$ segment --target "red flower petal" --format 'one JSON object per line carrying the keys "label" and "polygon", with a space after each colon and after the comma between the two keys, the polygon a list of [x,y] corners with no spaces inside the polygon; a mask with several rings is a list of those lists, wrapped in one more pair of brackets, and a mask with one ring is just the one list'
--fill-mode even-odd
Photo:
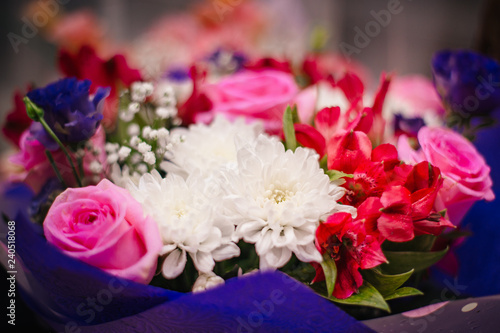
{"label": "red flower petal", "polygon": [[244,65],[246,69],[257,71],[264,69],[273,69],[281,71],[292,74],[292,70],[291,67],[290,62],[286,60],[282,61],[271,57],[265,57]]}
{"label": "red flower petal", "polygon": [[344,93],[349,102],[353,105],[356,105],[363,100],[362,99],[364,91],[364,87],[363,83],[357,75],[351,72],[346,72],[343,78],[338,81],[337,85]]}
{"label": "red flower petal", "polygon": [[379,211],[383,208],[383,206],[378,197],[368,197],[357,209],[357,214],[356,220],[362,220],[364,224],[365,228],[367,234],[376,234],[377,230],[377,221],[383,212]]}
{"label": "red flower petal", "polygon": [[4,123],[2,128],[2,132],[6,138],[19,147],[20,138],[23,133],[30,125],[33,121],[27,116],[25,105],[23,101],[24,94],[20,90],[16,90],[14,94],[13,99],[14,103],[14,107],[7,115]]}
{"label": "red flower petal", "polygon": [[381,78],[381,83],[377,92],[375,96],[374,102],[372,108],[373,113],[376,117],[377,116],[381,115],[383,106],[392,78],[392,76],[388,76],[384,73]]}
{"label": "red flower petal", "polygon": [[339,107],[328,107],[324,108],[317,113],[315,117],[315,126],[318,131],[322,134],[327,142],[339,129],[339,121],[341,112]]}
{"label": "red flower petal", "polygon": [[411,215],[411,194],[407,189],[401,186],[394,186],[383,193],[380,200],[384,207],[381,215],[377,222],[378,229],[383,237],[391,241],[398,242],[403,242],[408,241],[414,238],[413,223]]}
{"label": "red flower petal", "polygon": [[346,173],[353,173],[359,164],[370,160],[372,145],[370,140],[365,133],[356,131],[339,133],[333,136],[328,143],[327,147],[328,161],[328,168],[330,169],[342,171]]}
{"label": "red flower petal", "polygon": [[382,251],[380,242],[372,235],[367,236],[363,245],[358,248],[357,255],[360,259],[358,261],[361,269],[369,269],[377,266],[383,263],[388,262]]}
{"label": "red flower petal", "polygon": [[310,125],[298,123],[299,124],[294,124],[295,133],[297,141],[303,146],[314,149],[322,158],[325,154],[326,143],[325,139],[318,130],[311,126]]}
{"label": "red flower petal", "polygon": [[359,288],[363,282],[362,276],[358,270],[359,266],[355,259],[345,250],[341,252],[340,259],[336,261],[337,269],[337,279],[335,285],[334,290],[332,295],[337,298],[344,299],[350,297],[353,293],[357,292]]}
{"label": "red flower petal", "polygon": [[360,131],[366,133],[370,131],[373,124],[373,114],[371,109],[369,108],[363,108],[358,114],[348,127],[347,129],[349,130]]}
{"label": "red flower petal", "polygon": [[193,65],[190,69],[190,75],[193,81],[193,88],[191,96],[178,108],[178,112],[179,116],[182,120],[183,124],[187,125],[193,123],[194,123],[195,117],[197,113],[204,112],[211,110],[213,105],[212,102],[205,93],[200,92],[199,86],[201,81],[205,78],[207,73]]}
{"label": "red flower petal", "polygon": [[417,235],[428,234],[437,235],[441,234],[444,228],[448,227],[455,228],[455,226],[448,220],[442,217],[440,217],[438,221],[432,220],[426,220],[428,219],[416,221],[415,220],[414,225],[415,234]]}
{"label": "red flower petal", "polygon": [[384,162],[384,168],[386,171],[391,170],[397,165],[401,163],[398,157],[398,152],[395,146],[391,144],[385,143],[387,144],[382,144],[373,149],[371,156],[373,162]]}

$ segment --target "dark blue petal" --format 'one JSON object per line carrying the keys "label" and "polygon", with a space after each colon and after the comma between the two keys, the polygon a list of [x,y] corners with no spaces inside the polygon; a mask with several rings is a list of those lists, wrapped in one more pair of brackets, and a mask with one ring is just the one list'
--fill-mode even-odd
{"label": "dark blue petal", "polygon": [[[109,88],[98,88],[92,102],[89,97],[89,92],[91,84],[91,80],[83,80],[79,81],[75,78],[66,78],[50,84],[43,88],[36,89],[29,92],[28,96],[33,102],[44,110],[44,119],[60,140],[62,143],[76,143],[87,140],[94,135],[102,119],[102,105],[104,100],[109,94]],[[53,150],[56,144],[41,126],[33,126],[31,129],[32,134],[47,148]]]}
{"label": "dark blue petal", "polygon": [[96,91],[95,96],[94,94],[93,104],[94,108],[98,113],[102,113],[103,103],[104,103],[104,99],[109,96],[111,90],[108,86],[108,88],[103,88],[99,87]]}
{"label": "dark blue petal", "polygon": [[446,50],[437,53],[433,58],[432,64],[434,83],[438,92],[449,109],[463,117],[468,117],[471,115],[488,115],[500,106],[500,65],[492,59],[477,53],[466,50],[451,51]]}

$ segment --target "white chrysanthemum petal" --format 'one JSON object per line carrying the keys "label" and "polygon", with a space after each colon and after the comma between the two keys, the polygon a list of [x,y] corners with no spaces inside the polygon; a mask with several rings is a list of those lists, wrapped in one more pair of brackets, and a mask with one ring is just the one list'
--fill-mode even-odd
{"label": "white chrysanthemum petal", "polygon": [[297,251],[295,252],[297,256],[298,259],[305,262],[320,262],[322,261],[322,257],[320,253],[316,248],[314,244],[314,243],[311,242],[306,245],[301,245],[297,246]]}
{"label": "white chrysanthemum petal", "polygon": [[286,247],[277,248],[279,247],[275,247],[270,250],[263,255],[264,256],[260,256],[259,268],[263,270],[266,269],[271,269],[284,266],[290,259],[292,254],[292,251]]}
{"label": "white chrysanthemum petal", "polygon": [[179,250],[174,250],[167,256],[163,263],[162,269],[162,273],[167,279],[172,279],[180,275],[184,269],[187,259],[186,252]]}
{"label": "white chrysanthemum petal", "polygon": [[219,246],[221,241],[222,235],[221,231],[217,228],[213,227],[210,229],[210,233],[207,236],[203,243],[200,244],[198,248],[199,251],[208,252],[210,252],[214,250]]}
{"label": "white chrysanthemum petal", "polygon": [[159,166],[166,172],[177,172],[182,169],[187,174],[195,172],[201,173],[205,175],[209,175],[222,168],[236,168],[237,152],[239,144],[251,142],[255,140],[258,134],[263,132],[262,126],[258,124],[245,124],[244,119],[239,119],[232,123],[224,118],[219,116],[209,125],[201,124],[195,124],[190,126],[188,130],[183,132],[183,139],[179,142],[174,144],[170,149],[167,157],[169,162],[163,163]]}
{"label": "white chrysanthemum petal", "polygon": [[232,243],[228,243],[223,245],[212,251],[212,254],[215,261],[220,261],[239,256],[241,251],[240,250],[240,249],[236,244]]}
{"label": "white chrysanthemum petal", "polygon": [[199,272],[208,272],[212,271],[215,265],[214,259],[210,253],[197,251],[199,252],[192,254],[191,255],[194,265]]}
{"label": "white chrysanthemum petal", "polygon": [[160,255],[164,255],[169,253],[173,251],[177,248],[176,245],[172,244],[168,244],[163,246],[160,252]]}
{"label": "white chrysanthemum petal", "polygon": [[278,247],[288,246],[289,245],[293,243],[296,239],[294,231],[294,228],[290,226],[286,226],[281,229],[283,230],[277,229],[273,230],[272,235],[272,240],[274,245]]}
{"label": "white chrysanthemum petal", "polygon": [[262,229],[266,226],[266,223],[262,221],[258,220],[253,220],[255,221],[248,221],[238,225],[236,229],[236,235],[240,237],[244,237],[245,241],[254,243],[261,237],[261,233]]}
{"label": "white chrysanthemum petal", "polygon": [[273,246],[272,237],[273,230],[268,230],[262,234],[257,241],[256,240],[255,247],[256,251],[258,255],[264,254],[270,250]]}

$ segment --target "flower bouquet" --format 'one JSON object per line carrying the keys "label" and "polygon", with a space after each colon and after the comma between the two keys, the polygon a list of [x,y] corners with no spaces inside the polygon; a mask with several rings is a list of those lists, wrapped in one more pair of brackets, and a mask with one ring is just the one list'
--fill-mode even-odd
{"label": "flower bouquet", "polygon": [[[17,169],[10,170],[3,187],[2,213],[3,249],[9,255],[4,268],[17,281],[17,290],[32,310],[53,330],[66,332],[295,331],[368,331],[380,328],[381,322],[360,321],[420,307],[412,303],[424,294],[419,288],[429,279],[429,267],[439,265],[443,270],[453,257],[453,249],[465,236],[459,224],[476,200],[494,200],[489,166],[469,140],[492,121],[490,112],[500,105],[497,87],[480,85],[482,78],[499,75],[500,66],[491,59],[469,51],[443,51],[436,54],[433,61],[433,82],[421,76],[400,77],[384,73],[377,88],[371,91],[364,82],[362,66],[333,55],[314,51],[298,61],[258,54],[226,45],[210,54],[196,55],[189,66],[174,66],[148,59],[161,76],[134,69],[122,54],[102,59],[93,45],[67,49],[62,41],[59,62],[64,78],[15,96],[16,107],[7,117],[3,133],[18,148],[8,159]],[[474,89],[483,95],[474,111],[463,97]],[[239,12],[252,9],[242,5]],[[239,28],[246,23],[234,21]]]}

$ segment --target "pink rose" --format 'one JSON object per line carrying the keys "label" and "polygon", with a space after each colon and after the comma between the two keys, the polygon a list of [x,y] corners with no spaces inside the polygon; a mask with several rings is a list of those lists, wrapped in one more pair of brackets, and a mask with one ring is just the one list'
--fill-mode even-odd
{"label": "pink rose", "polygon": [[435,206],[437,210],[447,209],[449,220],[457,226],[475,201],[483,199],[489,201],[493,200],[495,196],[492,190],[492,181],[490,175],[490,168],[471,142],[459,134],[451,130],[439,127],[422,127],[418,133],[418,140],[421,147],[420,151],[414,151],[410,146],[405,136],[400,137],[398,144],[398,151],[401,159],[414,164],[424,160],[439,168],[444,178],[443,186],[438,193]]}
{"label": "pink rose", "polygon": [[261,120],[268,132],[275,134],[279,133],[282,127],[282,117],[287,105],[297,104],[299,116],[303,122],[308,122],[313,115],[316,97],[315,87],[309,88],[301,92],[292,75],[278,70],[265,69],[257,71],[242,71],[227,77],[214,84],[207,85],[202,88],[213,104],[212,110],[197,114],[196,121],[207,122],[211,121],[215,114],[221,114],[230,120],[243,116],[250,121]]}
{"label": "pink rose", "polygon": [[59,195],[52,205],[43,224],[45,235],[48,241],[66,254],[103,270],[113,275],[146,284],[150,282],[156,270],[157,260],[162,243],[158,228],[153,219],[144,216],[141,205],[125,190],[105,179],[95,186],[89,186],[81,188],[69,188]]}

